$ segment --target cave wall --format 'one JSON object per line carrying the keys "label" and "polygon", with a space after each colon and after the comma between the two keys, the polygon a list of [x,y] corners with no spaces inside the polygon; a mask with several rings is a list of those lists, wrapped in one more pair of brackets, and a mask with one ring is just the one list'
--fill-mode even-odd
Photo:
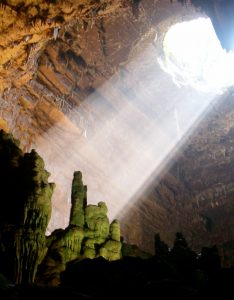
{"label": "cave wall", "polygon": [[[59,226],[65,227],[68,221],[69,205],[67,201],[73,171],[80,168],[86,158],[81,157],[68,146],[64,151],[64,145],[70,145],[72,140],[78,140],[81,146],[86,141],[89,131],[96,132],[97,120],[105,118],[99,111],[93,111],[87,99],[115,74],[119,78],[132,71],[128,66],[129,62],[138,56],[141,51],[150,45],[154,48],[155,38],[161,40],[169,25],[197,14],[191,7],[186,7],[174,1],[165,0],[119,1],[121,0],[86,1],[57,1],[49,4],[48,1],[4,1],[0,8],[1,21],[0,56],[0,127],[13,133],[21,142],[22,149],[27,151],[35,147],[45,159],[46,165],[57,185],[53,199],[54,211],[50,230]],[[154,232],[159,232],[168,243],[172,242],[175,231],[180,230],[186,235],[190,244],[197,248],[205,241],[209,244],[214,243],[222,244],[233,240],[233,230],[227,230],[223,235],[223,228],[232,228],[232,197],[233,185],[232,164],[233,160],[232,141],[232,95],[224,97],[225,106],[218,105],[213,115],[201,124],[198,131],[181,153],[172,170],[161,179],[160,183],[155,179],[150,193],[141,196],[127,216],[122,216],[123,234],[128,241],[143,246],[147,250],[152,250]],[[91,185],[95,191],[101,191],[100,196],[106,198],[106,191],[102,185],[95,186],[95,178],[99,178],[103,170],[92,170]],[[102,94],[101,99],[113,111],[117,108],[108,95]],[[99,157],[94,147],[87,149],[87,156]],[[126,82],[133,95],[137,82]],[[83,166],[88,173],[93,166]],[[115,208],[119,203],[111,203]],[[76,158],[76,166],[73,161],[72,157]],[[174,94],[174,101],[179,101]],[[166,77],[162,82],[168,82]],[[122,93],[117,91],[122,98]]]}
{"label": "cave wall", "polygon": [[[140,197],[137,207],[132,208],[129,221],[127,217],[123,223],[123,232],[129,232],[126,236],[136,244],[140,235],[142,244],[148,250],[152,249],[154,241],[151,232],[158,231],[169,245],[173,244],[175,231],[183,232],[187,239],[189,244],[197,251],[204,245],[211,245],[216,244],[219,248],[222,258],[223,264],[229,266],[233,264],[233,203],[234,176],[233,171],[233,96],[231,92],[228,93],[217,99],[212,104],[205,117],[200,121],[199,125],[181,148],[177,156],[173,158],[172,163],[161,177],[153,180],[150,190]],[[139,228],[139,230],[133,230],[133,228]],[[148,220],[146,224],[144,220]]]}

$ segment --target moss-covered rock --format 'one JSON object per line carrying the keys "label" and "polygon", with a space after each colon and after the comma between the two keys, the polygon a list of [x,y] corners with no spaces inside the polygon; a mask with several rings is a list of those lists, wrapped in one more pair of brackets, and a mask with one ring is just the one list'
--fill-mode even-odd
{"label": "moss-covered rock", "polygon": [[72,185],[71,201],[72,203],[70,217],[70,225],[72,225],[79,226],[83,228],[85,221],[85,219],[84,210],[87,204],[87,186],[84,186],[82,180],[82,174],[79,170],[78,172],[74,172],[74,175]]}
{"label": "moss-covered rock", "polygon": [[48,182],[49,173],[44,168],[44,163],[41,157],[33,150],[29,153],[23,154],[19,147],[19,142],[15,140],[12,135],[0,131],[0,188],[2,199],[0,206],[0,231],[1,235],[0,240],[1,245],[0,250],[0,268],[4,275],[14,282],[19,283],[30,283],[34,281],[38,266],[44,257],[47,249],[45,233],[51,214],[51,198],[54,188],[54,184]]}
{"label": "moss-covered rock", "polygon": [[16,262],[16,270],[15,279],[17,283],[26,282],[33,282],[36,274],[38,265],[41,263],[46,253],[46,239],[45,234],[51,215],[51,199],[54,187],[54,184],[48,182],[49,173],[44,168],[44,163],[41,157],[33,149],[30,153],[25,154],[22,160],[20,171],[22,176],[21,183],[23,194],[24,204],[22,208],[20,227],[17,231],[17,237],[15,245],[17,261]]}
{"label": "moss-covered rock", "polygon": [[83,184],[81,171],[74,172],[71,196],[71,209],[69,226],[65,229],[56,230],[47,238],[45,234],[51,214],[51,199],[55,184],[47,182],[50,175],[45,169],[44,162],[35,150],[25,154],[20,150],[18,142],[10,135],[0,130],[0,191],[1,195],[0,210],[0,272],[15,283],[33,283],[37,273],[37,282],[58,284],[60,280],[60,273],[66,268],[66,264],[73,260],[102,256],[108,260],[115,260],[121,258],[120,225],[116,219],[110,224],[107,214],[108,210],[105,202],[100,202],[96,205],[87,205],[87,187]]}
{"label": "moss-covered rock", "polygon": [[109,220],[107,216],[107,207],[105,203],[103,202],[99,202],[97,206],[95,205],[88,205],[85,209],[85,223],[88,228],[94,232],[94,238],[100,238],[104,239],[108,238],[110,225],[109,224]]}
{"label": "moss-covered rock", "polygon": [[108,260],[113,261],[113,260],[117,260],[121,258],[121,243],[118,241],[113,240],[110,240],[106,241],[102,247],[101,247],[99,252],[101,256]]}
{"label": "moss-covered rock", "polygon": [[81,250],[82,244],[84,237],[84,230],[78,226],[70,226],[64,230],[55,230],[47,240],[47,245],[48,249],[47,254],[39,268],[36,281],[45,284],[55,285],[59,284],[60,280],[60,273],[65,270],[67,263],[71,261],[80,257]]}
{"label": "moss-covered rock", "polygon": [[112,240],[120,242],[121,236],[120,227],[120,223],[119,221],[115,219],[110,225],[110,237]]}
{"label": "moss-covered rock", "polygon": [[40,267],[38,274],[38,282],[56,285],[60,282],[60,275],[61,271],[65,270],[67,263],[73,260],[81,260],[85,258],[93,259],[102,255],[106,260],[114,260],[122,258],[121,257],[120,226],[119,221],[115,220],[110,224],[107,215],[108,210],[106,204],[103,202],[99,202],[98,205],[87,205],[87,187],[83,184],[81,172],[74,172],[74,176],[72,185],[71,202],[72,202],[69,226],[64,230],[55,230],[47,240],[48,253]]}

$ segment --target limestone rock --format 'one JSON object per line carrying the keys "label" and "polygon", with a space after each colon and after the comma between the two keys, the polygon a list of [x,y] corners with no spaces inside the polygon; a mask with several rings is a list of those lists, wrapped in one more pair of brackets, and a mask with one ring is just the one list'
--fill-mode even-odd
{"label": "limestone rock", "polygon": [[71,201],[72,203],[70,215],[70,225],[74,225],[82,227],[84,226],[85,222],[84,208],[87,206],[87,187],[83,185],[81,172],[75,172],[72,184],[72,190]]}
{"label": "limestone rock", "polygon": [[[54,170],[55,165],[54,181],[62,188],[55,190],[56,210],[50,225],[50,232],[56,228],[68,226],[69,206],[67,202],[67,188],[71,183],[74,163],[63,164],[73,157],[82,170],[85,159],[76,149],[81,149],[85,144],[86,137],[90,143],[89,133],[98,132],[99,124],[98,120],[107,118],[105,114],[92,108],[89,96],[105,83],[108,87],[110,78],[114,73],[119,78],[124,78],[130,98],[125,97],[121,103],[113,101],[108,92],[101,91],[101,101],[111,114],[125,110],[124,103],[132,105],[133,99],[138,98],[138,81],[134,79],[130,62],[144,49],[151,48],[156,51],[155,47],[168,28],[165,23],[170,25],[185,20],[190,5],[182,7],[177,1],[162,0],[120,1],[35,1],[10,1],[4,0],[0,8],[0,59],[2,63],[0,67],[0,89],[3,93],[0,99],[0,127],[12,131],[21,142],[22,149],[28,151],[33,147],[42,153],[48,169]],[[154,247],[153,235],[159,231],[164,240],[171,246],[176,231],[183,232],[189,244],[194,249],[215,244],[226,251],[234,237],[233,205],[234,175],[233,161],[234,157],[233,144],[234,111],[232,90],[229,95],[223,95],[220,103],[212,102],[214,113],[198,126],[194,137],[189,140],[176,164],[177,172],[170,172],[159,181],[151,177],[152,187],[150,194],[139,197],[123,219],[121,229],[128,243],[136,244],[145,250],[153,252]],[[93,195],[99,193],[98,201],[110,192],[108,183],[100,189],[102,169],[95,168],[95,172],[90,172]],[[179,99],[169,93],[172,87],[168,86],[163,98],[166,114],[173,115],[173,106]],[[138,60],[139,74],[144,69],[146,74],[159,70],[152,60],[148,63]],[[142,97],[141,107],[151,112],[152,104]],[[110,213],[118,209],[118,201],[108,204]],[[118,85],[113,87],[120,100],[124,94]],[[161,106],[160,98],[155,97],[153,105]],[[86,155],[97,155],[95,146]],[[112,157],[112,148],[119,148],[110,142],[109,151]],[[76,139],[76,147],[66,147]],[[87,237],[93,236],[93,232],[86,230]],[[160,86],[163,82],[161,77],[155,86]],[[195,1],[191,2],[210,3],[214,1]],[[0,221],[7,217],[2,213]],[[73,7],[75,15],[79,18],[73,18]],[[180,18],[175,14],[181,11]],[[146,71],[142,65],[147,65]],[[166,98],[170,99],[166,105]]]}
{"label": "limestone rock", "polygon": [[117,241],[119,242],[120,240],[120,234],[121,236],[120,229],[120,223],[116,218],[115,221],[114,219],[110,225],[110,236],[112,240]]}
{"label": "limestone rock", "polygon": [[107,217],[107,207],[105,203],[103,202],[99,202],[97,206],[95,205],[88,205],[85,209],[85,222],[87,226],[90,230],[94,231],[94,235],[95,237],[99,237],[104,239],[108,237],[109,233],[109,221]]}
{"label": "limestone rock", "polygon": [[60,273],[66,268],[66,264],[74,259],[93,258],[101,256],[109,260],[115,260],[121,258],[120,223],[115,219],[110,226],[107,214],[107,207],[104,202],[100,202],[96,205],[87,205],[87,187],[83,184],[81,172],[75,172],[72,187],[72,206],[69,226],[64,230],[56,230],[47,238],[45,234],[51,214],[51,199],[54,188],[54,183],[48,183],[49,172],[45,170],[44,161],[35,150],[25,154],[19,149],[19,143],[10,135],[0,130],[0,188],[2,195],[0,214],[0,271],[11,280],[16,283],[33,283],[37,272],[37,282],[42,282],[42,277],[47,283],[58,284]]}
{"label": "limestone rock", "polygon": [[72,226],[62,230],[55,230],[47,239],[47,244],[48,250],[46,255],[43,261],[38,270],[36,281],[44,284],[55,285],[59,284],[60,280],[60,273],[65,270],[67,262],[71,261],[80,257],[81,248],[84,235],[84,230],[78,226]]}
{"label": "limestone rock", "polygon": [[44,168],[44,163],[41,157],[34,150],[24,155],[18,146],[20,144],[14,140],[12,136],[1,131],[0,134],[0,150],[1,178],[0,182],[1,190],[3,196],[1,206],[0,242],[1,246],[0,251],[1,268],[3,273],[12,281],[18,283],[33,283],[38,266],[46,254],[46,240],[45,233],[51,214],[51,198],[54,188],[54,184],[48,182],[49,173]]}
{"label": "limestone rock", "polygon": [[120,242],[119,241],[111,240],[111,239],[109,240],[103,244],[99,251],[100,255],[106,259],[111,261],[113,260],[117,260],[121,259],[121,247],[122,247]]}
{"label": "limestone rock", "polygon": [[92,259],[101,256],[108,260],[116,260],[121,258],[120,225],[118,220],[114,220],[110,226],[107,214],[107,205],[103,202],[99,202],[98,205],[87,205],[87,187],[83,184],[81,172],[74,172],[71,197],[72,201],[70,220],[68,227],[64,230],[55,230],[48,238],[47,242],[48,252],[39,269],[37,277],[37,282],[55,285],[59,284],[60,280],[60,273],[66,269],[66,264],[74,260],[80,260],[86,258]]}
{"label": "limestone rock", "polygon": [[23,85],[33,78],[37,65],[37,59],[49,41],[57,39],[62,26],[77,18],[81,19],[85,18],[89,24],[95,18],[112,13],[120,8],[121,0],[107,0],[100,2],[93,2],[89,0],[77,1],[72,0],[66,1],[55,1],[35,0],[37,1],[5,0],[0,7],[0,93],[7,89],[13,85],[19,87]]}

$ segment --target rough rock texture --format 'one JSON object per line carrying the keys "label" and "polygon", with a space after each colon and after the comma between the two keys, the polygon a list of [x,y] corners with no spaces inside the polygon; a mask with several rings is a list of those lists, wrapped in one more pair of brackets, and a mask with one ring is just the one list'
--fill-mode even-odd
{"label": "rough rock texture", "polygon": [[97,1],[84,0],[82,1],[55,1],[35,0],[29,1],[9,0],[1,1],[0,14],[1,19],[0,24],[0,30],[1,34],[0,43],[0,91],[2,92],[13,85],[19,87],[30,80],[33,76],[37,66],[37,59],[47,42],[52,39],[56,40],[62,26],[72,20],[78,22],[80,26],[85,24],[85,27],[96,18],[100,18],[105,15],[116,11],[121,6],[121,1],[117,0]]}
{"label": "rough rock texture", "polygon": [[[0,104],[0,127],[13,133],[21,142],[22,149],[28,151],[33,147],[42,155],[46,152],[45,161],[57,185],[53,203],[52,223],[50,227],[50,231],[57,227],[66,227],[70,208],[66,200],[70,188],[71,176],[74,170],[82,168],[84,174],[89,173],[91,168],[94,173],[90,181],[95,186],[95,178],[100,177],[101,169],[97,170],[89,166],[88,170],[82,166],[83,157],[79,157],[79,152],[75,153],[71,148],[67,148],[65,154],[63,142],[67,145],[71,144],[71,140],[83,143],[90,131],[97,132],[96,119],[102,119],[101,112],[92,109],[84,100],[99,86],[112,76],[120,66],[128,62],[129,58],[136,55],[139,47],[143,46],[154,39],[155,33],[151,28],[155,21],[158,1],[146,1],[141,9],[131,1],[125,1],[119,9],[119,4],[106,6],[107,10],[105,16],[92,19],[84,17],[76,18],[62,26],[56,40],[52,39],[47,45],[44,53],[37,62],[38,68],[33,79],[26,82],[19,88],[4,89]],[[88,156],[98,156],[94,145],[92,149],[86,151]],[[104,103],[111,108],[107,95],[102,95]],[[87,4],[83,8],[89,15],[91,7]],[[50,138],[50,130],[53,130],[54,137]],[[122,37],[127,27],[129,33]],[[3,79],[11,78],[3,74]],[[75,155],[76,167],[73,161]],[[63,165],[62,169],[55,167]],[[161,18],[160,12],[156,17]],[[103,199],[104,192],[99,199]],[[63,166],[66,159],[66,168]],[[95,191],[100,189],[96,186]]]}
{"label": "rough rock texture", "polygon": [[78,226],[83,227],[85,223],[85,212],[84,210],[87,205],[87,187],[83,185],[81,172],[75,172],[74,175],[72,186],[72,190],[71,201],[72,205],[70,215],[70,225]]}
{"label": "rough rock texture", "polygon": [[0,256],[1,264],[1,271],[8,276],[8,278],[17,283],[33,283],[38,265],[40,264],[47,250],[45,232],[48,225],[51,214],[51,196],[55,185],[48,182],[49,173],[44,168],[44,163],[42,159],[34,150],[24,155],[18,147],[16,142],[11,135],[5,133],[0,130],[0,134],[1,184],[1,223],[0,228],[1,236],[0,240],[1,248]]}
{"label": "rough rock texture", "polygon": [[74,260],[80,260],[86,258],[94,259],[95,258],[101,256],[110,261],[121,259],[120,225],[118,220],[114,220],[109,226],[109,221],[107,215],[107,205],[103,202],[99,202],[98,205],[87,205],[87,199],[86,197],[87,187],[83,185],[81,172],[75,172],[72,185],[72,203],[69,226],[63,230],[62,229],[56,230],[48,237],[47,244],[48,251],[39,269],[37,282],[53,285],[59,284],[60,280],[60,273],[66,269],[66,264]]}
{"label": "rough rock texture", "polygon": [[188,216],[190,219],[190,236],[192,236],[192,224],[198,229],[197,236],[201,237],[200,243],[206,240],[208,244],[216,244],[220,246],[228,241],[232,244],[234,241],[232,228],[234,224],[233,213],[233,191],[234,187],[233,160],[233,96],[231,93],[222,98],[216,103],[214,103],[213,110],[202,123],[195,136],[191,138],[179,162],[188,190],[192,192],[190,198],[190,204],[193,209]]}
{"label": "rough rock texture", "polygon": [[[223,263],[229,265],[233,265],[233,260],[229,260],[233,255],[233,230],[234,222],[233,215],[234,211],[233,200],[234,179],[233,168],[233,95],[225,95],[219,100],[214,102],[211,110],[206,117],[200,124],[193,136],[191,136],[183,148],[170,171],[163,176],[159,182],[152,185],[152,188],[148,195],[142,196],[137,208],[132,210],[129,222],[123,223],[123,232],[131,232],[133,226],[137,227],[139,233],[141,229],[142,242],[147,236],[148,250],[153,246],[153,239],[151,235],[151,231],[160,232],[164,240],[171,245],[172,245],[175,230],[179,231],[184,233],[189,243],[194,249],[199,250],[202,246],[215,244],[219,247],[222,254]],[[132,242],[136,243],[139,238],[131,234]],[[228,246],[230,250],[229,255],[227,250]],[[143,220],[148,220],[146,225]],[[162,224],[165,224],[162,231]]]}
{"label": "rough rock texture", "polygon": [[[86,155],[81,157],[78,151],[73,149],[71,141],[77,141],[79,150],[86,143],[90,132],[99,133],[96,123],[107,118],[98,107],[95,111],[87,98],[104,83],[114,74],[126,81],[125,89],[130,93],[130,98],[126,98],[121,90],[113,89],[122,102],[112,101],[112,95],[103,93],[100,98],[110,115],[120,111],[124,104],[131,105],[134,98],[138,96],[135,91],[140,82],[126,79],[133,70],[126,65],[149,45],[153,47],[158,40],[162,39],[169,25],[187,18],[187,7],[183,7],[175,1],[165,0],[115,1],[57,1],[48,5],[48,1],[6,1],[0,8],[2,18],[0,24],[1,33],[0,44],[0,83],[2,94],[0,101],[0,127],[10,131],[21,141],[22,149],[28,150],[35,146],[44,158],[54,179],[58,183],[53,202],[53,219],[50,229],[67,226],[70,207],[67,200],[73,169],[79,169],[88,156],[95,160],[102,159],[102,153],[98,153],[95,144],[87,148]],[[221,247],[225,258],[226,248],[232,248],[234,236],[233,227],[233,176],[232,167],[234,156],[232,147],[233,137],[233,95],[225,95],[219,105],[215,106],[213,115],[202,124],[180,154],[180,158],[173,169],[159,180],[151,177],[152,185],[151,192],[139,197],[124,219],[122,214],[123,234],[128,242],[144,246],[145,250],[152,250],[154,233],[159,232],[165,241],[171,245],[175,231],[182,231],[190,244],[196,249],[205,243],[210,244],[216,243]],[[99,169],[84,166],[84,175],[92,173],[89,180],[95,195],[100,194],[101,200],[107,194],[102,182],[98,182],[106,165]],[[175,94],[171,95],[165,89],[164,102],[156,101],[155,115],[162,104],[166,107],[165,114],[170,114],[173,101],[179,101]],[[83,214],[74,210],[71,219],[83,225]],[[109,147],[110,157],[119,154],[119,147],[112,143]],[[120,128],[118,133],[127,145],[128,139]],[[161,78],[156,85],[162,86],[169,80]],[[74,202],[79,198],[79,194],[74,193]],[[147,103],[142,98],[141,107]],[[113,210],[120,204],[113,203]],[[147,108],[152,109],[151,101]],[[138,59],[139,66],[143,63]],[[81,238],[78,232],[76,238]]]}
{"label": "rough rock texture", "polygon": [[56,230],[47,238],[45,234],[51,214],[51,198],[54,188],[54,184],[48,182],[49,173],[44,168],[44,162],[35,150],[25,154],[18,148],[19,143],[10,135],[0,130],[0,163],[1,167],[0,178],[1,201],[0,236],[0,272],[14,283],[33,283],[39,266],[42,262],[44,272],[39,273],[38,280],[43,280],[47,283],[51,282],[55,283],[55,279],[59,279],[60,272],[66,269],[66,264],[74,259],[91,258],[101,256],[108,260],[116,260],[121,258],[120,223],[115,219],[110,225],[107,216],[107,206],[103,201],[96,205],[87,205],[86,193],[87,187],[83,185],[81,172],[75,172],[72,187],[72,202],[70,224],[65,230]]}

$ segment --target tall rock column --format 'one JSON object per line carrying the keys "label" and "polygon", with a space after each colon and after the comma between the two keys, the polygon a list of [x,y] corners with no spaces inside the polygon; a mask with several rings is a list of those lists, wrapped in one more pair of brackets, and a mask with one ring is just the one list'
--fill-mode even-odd
{"label": "tall rock column", "polygon": [[33,283],[37,270],[37,266],[41,263],[46,251],[46,241],[45,232],[50,218],[51,210],[51,198],[54,188],[54,184],[48,182],[49,173],[44,168],[44,163],[41,157],[33,149],[31,153],[23,154],[19,147],[19,143],[10,135],[0,130],[0,271],[9,279],[16,283]]}
{"label": "tall rock column", "polygon": [[70,219],[69,224],[72,225],[83,227],[85,223],[85,217],[84,210],[87,205],[87,186],[83,185],[82,178],[82,173],[79,171],[75,172],[74,171],[74,175],[72,185],[71,201],[72,207],[71,205]]}
{"label": "tall rock column", "polygon": [[82,177],[82,173],[79,171],[74,173],[72,185],[71,202],[72,202],[69,226],[65,229],[59,229],[54,231],[47,239],[48,252],[39,269],[37,276],[37,282],[46,284],[55,285],[60,284],[60,273],[66,269],[66,264],[74,260],[80,260],[86,258],[95,258],[99,256],[102,256],[108,260],[114,260],[122,258],[121,257],[120,226],[119,221],[115,220],[110,224],[107,215],[108,210],[106,204],[103,202],[99,202],[98,205],[87,205],[87,187],[83,184]]}
{"label": "tall rock column", "polygon": [[71,201],[71,208],[69,226],[65,229],[59,229],[54,231],[47,239],[47,247],[49,248],[47,254],[40,267],[37,276],[37,281],[40,283],[55,285],[59,284],[60,280],[60,273],[65,270],[67,263],[73,260],[81,257],[82,247],[83,241],[85,236],[85,232],[84,228],[85,224],[85,208],[87,205],[87,187],[83,184],[82,177],[82,173],[79,171],[73,173],[74,175],[72,184]]}
{"label": "tall rock column", "polygon": [[51,214],[51,199],[54,187],[54,183],[48,183],[48,178],[50,174],[44,169],[44,163],[41,157],[37,154],[35,150],[32,150],[31,153],[26,153],[22,161],[21,170],[21,178],[22,196],[24,204],[22,208],[21,217],[19,227],[16,231],[15,246],[16,259],[15,270],[15,281],[19,283],[23,282],[28,283],[33,283],[36,274],[38,265],[40,264],[46,253],[46,238],[45,234]]}

